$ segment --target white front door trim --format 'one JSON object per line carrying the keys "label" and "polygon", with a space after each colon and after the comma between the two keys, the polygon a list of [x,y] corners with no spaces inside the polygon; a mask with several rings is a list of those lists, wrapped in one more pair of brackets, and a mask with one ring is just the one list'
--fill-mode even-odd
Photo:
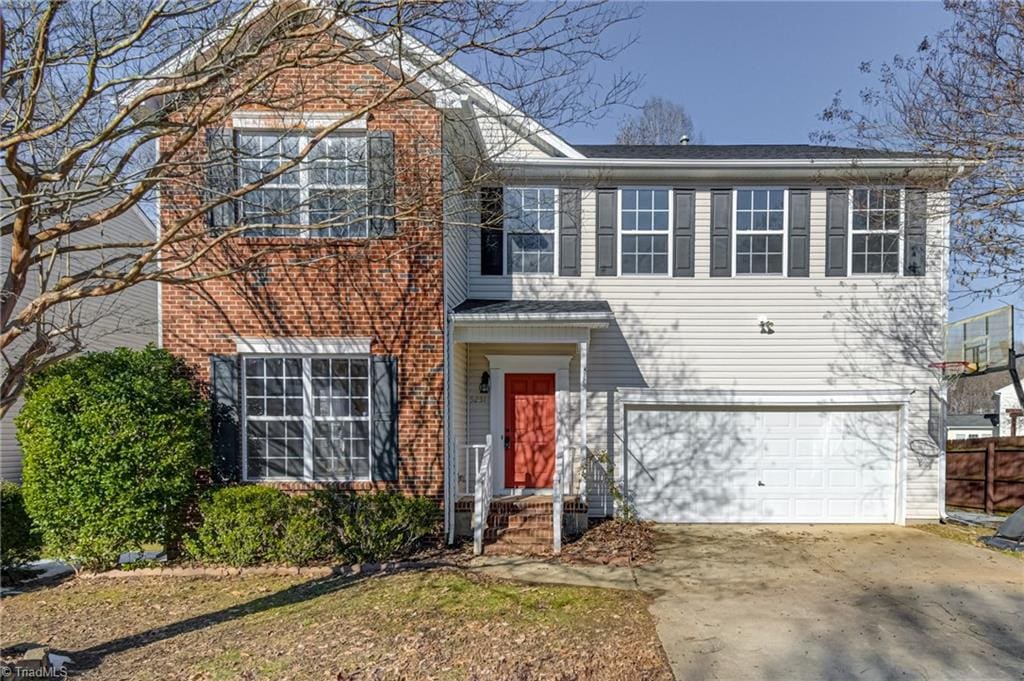
{"label": "white front door trim", "polygon": [[555,462],[557,467],[562,459],[568,445],[567,439],[569,435],[567,429],[561,427],[560,422],[569,414],[569,369],[572,355],[487,355],[490,375],[490,430],[494,449],[492,457],[494,492],[498,494],[515,494],[542,491],[536,490],[509,489],[505,487],[504,424],[505,403],[504,390],[506,373],[553,373],[555,377]]}

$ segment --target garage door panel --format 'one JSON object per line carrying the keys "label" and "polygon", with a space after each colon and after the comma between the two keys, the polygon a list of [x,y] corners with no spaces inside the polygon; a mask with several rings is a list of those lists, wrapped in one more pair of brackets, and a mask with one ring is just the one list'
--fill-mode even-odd
{"label": "garage door panel", "polygon": [[895,521],[895,457],[897,438],[897,415],[896,411],[756,410],[729,410],[711,411],[662,409],[647,411],[627,411],[627,492],[642,517],[669,522],[887,522]]}

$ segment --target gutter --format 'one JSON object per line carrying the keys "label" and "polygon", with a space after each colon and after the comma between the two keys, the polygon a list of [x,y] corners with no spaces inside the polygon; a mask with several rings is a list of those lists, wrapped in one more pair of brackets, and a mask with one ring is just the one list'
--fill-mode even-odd
{"label": "gutter", "polygon": [[733,159],[635,159],[613,158],[541,158],[500,160],[497,164],[511,168],[536,167],[597,169],[608,168],[637,168],[654,169],[673,168],[714,169],[771,168],[804,169],[885,168],[924,168],[957,169],[958,174],[967,166],[978,166],[979,162],[970,162],[915,158],[829,159],[755,159],[751,160]]}

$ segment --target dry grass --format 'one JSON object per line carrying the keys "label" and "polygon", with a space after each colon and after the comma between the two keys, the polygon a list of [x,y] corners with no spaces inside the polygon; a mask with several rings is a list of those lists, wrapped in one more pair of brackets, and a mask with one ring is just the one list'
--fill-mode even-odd
{"label": "dry grass", "polygon": [[1024,561],[1024,552],[997,549],[980,542],[980,537],[991,537],[996,530],[986,527],[966,526],[950,523],[946,524],[930,524],[915,526],[915,528],[943,538],[961,542],[987,550],[1001,553],[1015,558]]}
{"label": "dry grass", "polygon": [[71,671],[89,678],[116,679],[598,679],[672,679],[642,594],[593,588],[529,585],[471,577],[455,571],[430,571],[358,579],[338,578],[311,581],[298,577],[259,577],[214,579],[144,578],[117,580],[78,580],[2,600],[2,643],[7,655],[28,643],[40,643],[72,658]]}

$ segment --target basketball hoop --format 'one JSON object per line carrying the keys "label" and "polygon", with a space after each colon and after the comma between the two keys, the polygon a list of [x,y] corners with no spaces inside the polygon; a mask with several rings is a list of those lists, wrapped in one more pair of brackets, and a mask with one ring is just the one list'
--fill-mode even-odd
{"label": "basketball hoop", "polygon": [[963,376],[977,371],[977,364],[972,362],[964,361],[940,361],[930,363],[929,368],[941,370],[942,374],[942,382],[948,387],[952,387],[953,384]]}

